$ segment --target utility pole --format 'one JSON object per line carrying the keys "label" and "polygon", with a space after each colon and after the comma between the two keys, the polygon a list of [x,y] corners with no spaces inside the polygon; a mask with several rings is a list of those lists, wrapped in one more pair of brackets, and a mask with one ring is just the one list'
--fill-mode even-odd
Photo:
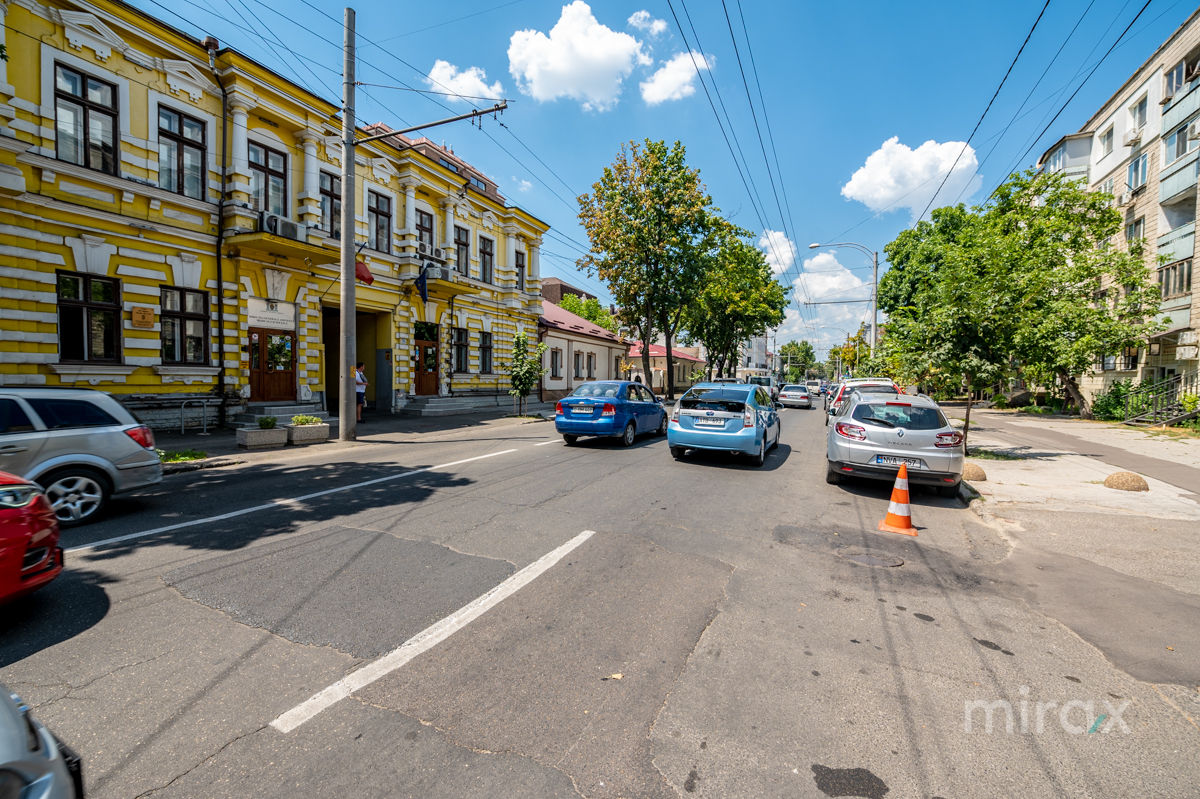
{"label": "utility pole", "polygon": [[340,354],[339,441],[353,441],[356,437],[356,388],[355,384],[356,342],[355,200],[356,194],[355,163],[355,11],[347,6],[344,10],[344,32],[342,158],[342,195],[340,261],[341,284],[340,291]]}
{"label": "utility pole", "polygon": [[340,255],[341,302],[339,331],[341,336],[340,356],[339,441],[352,441],[356,439],[355,366],[357,362],[356,343],[356,270],[355,215],[356,180],[355,149],[359,145],[448,123],[500,112],[507,108],[507,102],[502,100],[489,109],[480,109],[436,121],[362,138],[355,137],[355,11],[347,6],[344,10],[343,118],[342,137],[342,205]]}
{"label": "utility pole", "polygon": [[873,272],[871,302],[872,315],[871,319],[870,340],[870,355],[873,357],[875,353],[877,342],[877,322],[878,312],[877,303],[878,281],[878,251],[872,251],[873,263]]}

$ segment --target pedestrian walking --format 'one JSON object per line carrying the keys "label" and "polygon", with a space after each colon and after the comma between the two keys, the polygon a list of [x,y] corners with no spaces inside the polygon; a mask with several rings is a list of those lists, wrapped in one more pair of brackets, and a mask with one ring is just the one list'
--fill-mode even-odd
{"label": "pedestrian walking", "polygon": [[355,375],[356,407],[356,421],[360,423],[363,421],[362,415],[365,404],[365,399],[368,382],[364,372],[365,367],[365,363],[360,361],[356,364]]}

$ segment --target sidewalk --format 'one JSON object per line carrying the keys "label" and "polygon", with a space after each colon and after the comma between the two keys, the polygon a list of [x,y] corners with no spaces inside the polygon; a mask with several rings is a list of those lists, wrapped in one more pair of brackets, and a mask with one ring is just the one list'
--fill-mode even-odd
{"label": "sidewalk", "polygon": [[[1200,439],[1169,439],[1147,431],[1080,419],[1027,417],[999,411],[974,410],[967,444],[973,450],[983,450],[987,456],[967,459],[983,469],[988,479],[970,483],[996,513],[1006,504],[1036,505],[1040,510],[1089,511],[1163,518],[1200,520]],[[1105,488],[1104,479],[1117,471],[1135,472],[1145,478],[1150,490],[1142,493]],[[951,417],[962,418],[962,409],[949,409]]]}
{"label": "sidewalk", "polygon": [[[156,447],[165,451],[199,450],[207,454],[204,460],[164,463],[164,474],[168,474],[243,463],[268,463],[280,461],[296,454],[350,446],[338,440],[339,430],[337,418],[330,418],[330,439],[324,443],[260,450],[248,450],[237,447],[235,428],[211,429],[207,436],[191,429],[182,434],[175,431],[155,431]],[[427,434],[481,427],[514,425],[532,423],[532,419],[513,417],[511,408],[499,407],[471,413],[432,417],[411,417],[398,415],[366,413],[363,422],[356,427],[359,440],[385,435],[396,435],[416,438]],[[529,403],[525,412],[530,416],[552,414],[554,405],[545,403]]]}

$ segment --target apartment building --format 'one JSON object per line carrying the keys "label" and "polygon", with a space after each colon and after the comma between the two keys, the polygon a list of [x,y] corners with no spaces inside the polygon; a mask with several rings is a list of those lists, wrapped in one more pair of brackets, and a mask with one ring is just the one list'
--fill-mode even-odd
{"label": "apartment building", "polygon": [[[178,422],[182,403],[208,406],[211,422],[231,408],[254,403],[305,403],[336,410],[339,371],[341,153],[339,104],[313,94],[212,39],[198,40],[135,8],[113,0],[0,3],[9,62],[0,62],[0,310],[0,383],[97,387],[109,391],[151,420]],[[356,244],[361,244],[355,327],[358,358],[367,364],[371,406],[387,411],[403,408],[415,398],[504,392],[503,368],[518,331],[535,337],[540,314],[539,247],[548,225],[504,200],[495,183],[443,145],[399,135],[357,147]],[[426,297],[415,287],[424,272]]]}
{"label": "apartment building", "polygon": [[1094,370],[1080,379],[1080,387],[1091,398],[1118,379],[1157,380],[1193,372],[1200,366],[1200,292],[1193,292],[1193,264],[1197,257],[1196,238],[1198,171],[1200,152],[1200,13],[1194,12],[1078,131],[1056,142],[1039,160],[1039,169],[1060,172],[1084,181],[1094,190],[1110,193],[1125,219],[1125,229],[1116,246],[1126,247],[1135,239],[1142,240],[1148,268],[1162,295],[1158,312],[1165,329],[1138,347],[1099,360]]}

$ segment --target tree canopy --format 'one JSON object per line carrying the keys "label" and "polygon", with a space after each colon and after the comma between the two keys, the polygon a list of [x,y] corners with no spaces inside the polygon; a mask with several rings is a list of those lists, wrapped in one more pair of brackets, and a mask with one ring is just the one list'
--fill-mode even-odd
{"label": "tree canopy", "polygon": [[574,294],[564,294],[558,304],[565,310],[590,321],[599,326],[615,333],[619,331],[619,323],[609,311],[595,298],[584,299]]}

